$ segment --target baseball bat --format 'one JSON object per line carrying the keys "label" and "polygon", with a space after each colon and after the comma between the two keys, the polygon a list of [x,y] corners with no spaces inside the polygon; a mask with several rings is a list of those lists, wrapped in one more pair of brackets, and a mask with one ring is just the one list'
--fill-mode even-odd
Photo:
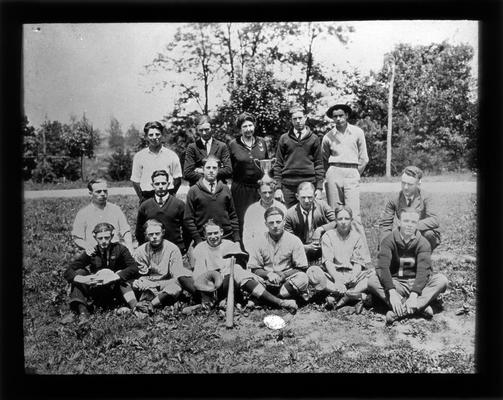
{"label": "baseball bat", "polygon": [[235,258],[233,255],[230,259],[230,267],[229,282],[227,298],[226,311],[226,323],[225,321],[226,328],[233,328],[234,302],[234,270]]}

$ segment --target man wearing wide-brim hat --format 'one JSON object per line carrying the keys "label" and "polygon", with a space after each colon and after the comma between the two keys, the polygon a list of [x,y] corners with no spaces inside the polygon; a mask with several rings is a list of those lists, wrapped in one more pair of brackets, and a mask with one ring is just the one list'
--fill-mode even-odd
{"label": "man wearing wide-brim hat", "polygon": [[203,302],[210,303],[220,301],[226,298],[229,286],[231,257],[235,257],[234,273],[235,291],[240,289],[246,292],[253,298],[271,305],[284,308],[293,312],[297,309],[296,301],[277,298],[267,291],[261,278],[242,266],[246,266],[248,259],[248,254],[241,251],[239,244],[223,238],[223,229],[212,220],[210,220],[204,225],[205,241],[200,243],[195,247],[193,256],[195,260],[193,275],[195,289],[200,291]]}
{"label": "man wearing wide-brim hat", "polygon": [[364,251],[369,254],[368,246],[360,215],[360,207],[359,184],[361,175],[369,161],[364,133],[362,129],[347,122],[352,110],[347,104],[339,103],[331,106],[325,114],[335,122],[335,127],[322,138],[322,157],[326,175],[326,189],[327,201],[332,208],[341,205],[349,206],[353,212],[353,224],[355,229],[361,236],[364,241]]}

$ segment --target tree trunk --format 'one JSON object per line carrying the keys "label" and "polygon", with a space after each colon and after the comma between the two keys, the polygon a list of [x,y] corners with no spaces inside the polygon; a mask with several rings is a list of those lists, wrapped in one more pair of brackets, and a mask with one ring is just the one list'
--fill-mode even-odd
{"label": "tree trunk", "polygon": [[[308,87],[311,75],[313,60],[312,47],[314,39],[314,32],[311,32],[309,47],[308,52],[305,81],[303,97],[303,106],[304,112],[308,113],[307,112],[308,94]],[[309,27],[311,26],[309,23]]]}
{"label": "tree trunk", "polygon": [[83,169],[84,163],[84,155],[82,152],[81,157],[80,167],[81,173],[81,180],[84,181]]}
{"label": "tree trunk", "polygon": [[395,64],[393,58],[391,61],[391,75],[389,87],[388,106],[388,123],[387,136],[386,159],[386,177],[391,179],[391,155],[392,123],[392,119],[393,97],[393,86],[395,74]]}
{"label": "tree trunk", "polygon": [[234,62],[233,57],[232,51],[231,34],[231,28],[232,24],[228,22],[227,27],[228,36],[227,45],[229,56],[231,84],[234,89],[235,83]]}

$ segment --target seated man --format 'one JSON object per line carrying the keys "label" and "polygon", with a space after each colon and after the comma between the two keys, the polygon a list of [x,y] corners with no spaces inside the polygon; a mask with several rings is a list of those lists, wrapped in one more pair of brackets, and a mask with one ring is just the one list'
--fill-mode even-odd
{"label": "seated man", "polygon": [[112,242],[123,242],[130,252],[133,252],[132,238],[130,228],[126,218],[120,207],[107,201],[108,197],[108,193],[107,182],[102,179],[93,179],[88,184],[89,194],[91,199],[91,203],[79,210],[74,220],[72,232],[72,237],[76,245],[90,256],[97,246],[92,232],[95,226],[101,222],[108,222],[114,227],[116,234],[112,237]]}
{"label": "seated man", "polygon": [[152,175],[152,185],[155,194],[154,197],[146,200],[141,204],[138,210],[135,236],[140,246],[148,240],[145,236],[144,225],[147,220],[151,219],[155,219],[161,222],[165,228],[164,233],[166,240],[177,245],[181,252],[185,254],[185,247],[182,229],[185,205],[184,202],[168,192],[169,178],[169,174],[164,170],[155,170]]}
{"label": "seated man", "polygon": [[274,206],[279,208],[286,214],[286,207],[281,203],[273,198],[275,186],[274,182],[270,181],[263,181],[258,181],[259,186],[258,190],[260,197],[259,201],[250,205],[246,211],[244,216],[243,231],[243,244],[246,251],[250,252],[252,247],[258,238],[264,235],[268,230],[264,220],[264,213],[267,208]]}
{"label": "seated man", "polygon": [[305,301],[307,297],[308,277],[305,272],[308,266],[307,260],[302,243],[299,238],[283,229],[285,224],[283,210],[273,206],[267,209],[264,214],[265,222],[268,228],[268,232],[258,239],[250,255],[248,266],[254,273],[263,279],[267,289],[273,294],[277,293],[278,297],[283,298],[301,297]]}
{"label": "seated man", "polygon": [[441,274],[434,274],[431,265],[431,248],[429,243],[417,230],[419,223],[419,213],[416,208],[409,207],[401,210],[399,226],[386,236],[381,243],[376,269],[376,274],[370,278],[368,283],[369,291],[384,301],[391,309],[386,315],[386,324],[392,324],[395,320],[415,314],[430,318],[434,315],[430,304],[441,293],[445,291],[448,283],[447,278]]}
{"label": "seated man", "polygon": [[263,284],[263,280],[248,270],[243,269],[242,265],[246,265],[246,253],[241,252],[239,244],[223,239],[223,229],[210,219],[205,225],[205,233],[206,241],[197,245],[194,251],[195,264],[193,274],[196,288],[201,288],[201,282],[205,282],[208,276],[215,272],[219,273],[221,277],[216,277],[217,284],[209,289],[216,289],[217,301],[227,297],[230,274],[230,258],[224,258],[225,255],[235,254],[237,259],[234,268],[234,277],[235,287],[243,290],[253,297],[268,304],[294,311],[298,308],[295,300],[288,300],[280,299],[268,292]]}
{"label": "seated man", "polygon": [[315,200],[315,188],[313,184],[309,182],[303,182],[298,185],[296,196],[298,203],[289,209],[286,214],[285,221],[285,230],[295,235],[301,239],[309,263],[317,261],[321,256],[320,237],[327,231],[335,227],[335,219],[334,212],[330,206],[325,202],[321,200]]}
{"label": "seated man", "polygon": [[432,252],[440,243],[439,223],[431,196],[420,189],[422,175],[422,171],[418,168],[414,166],[409,166],[404,169],[401,179],[402,190],[393,198],[388,201],[379,221],[380,235],[380,242],[392,231],[393,227],[394,218],[399,216],[402,210],[407,207],[413,207],[419,214],[420,218],[417,228],[422,235],[427,239],[430,244]]}
{"label": "seated man", "polygon": [[[326,232],[321,240],[322,260],[322,266],[311,266],[307,271],[310,281],[317,291],[341,298],[335,308],[340,308],[352,300],[365,300],[367,296],[363,292],[367,291],[367,278],[368,272],[364,270],[365,265],[370,262],[364,250],[365,244],[360,235],[353,226],[353,214],[349,206],[340,205],[335,209],[336,228]],[[356,309],[358,313],[363,309],[361,301]],[[329,304],[333,302],[333,298],[329,298]]]}
{"label": "seated man", "polygon": [[203,177],[193,186],[189,190],[186,199],[184,218],[184,223],[187,230],[188,234],[194,243],[194,247],[203,241],[204,233],[204,226],[211,217],[223,230],[225,238],[236,242],[240,242],[239,225],[230,190],[227,185],[217,180],[219,160],[210,155],[204,162],[203,167]]}
{"label": "seated man", "polygon": [[[181,252],[177,246],[171,242],[164,239],[165,229],[160,221],[153,219],[148,219],[144,225],[144,234],[148,241],[137,248],[134,254],[134,259],[138,263],[140,278],[134,281],[132,287],[141,293],[140,300],[140,304],[150,310],[154,307],[161,307],[165,305],[174,303],[182,292],[182,287],[186,289],[190,292],[194,292],[190,277],[192,276],[192,272],[183,267]],[[152,199],[147,199],[144,204]]]}
{"label": "seated man", "polygon": [[64,277],[71,285],[70,308],[80,315],[81,320],[86,320],[89,316],[89,308],[93,303],[104,304],[109,303],[117,299],[124,299],[133,311],[138,304],[130,283],[138,276],[138,266],[126,247],[118,243],[113,243],[114,227],[108,223],[98,223],[91,232],[97,244],[90,257],[87,251],[76,257],[70,264],[64,273]]}

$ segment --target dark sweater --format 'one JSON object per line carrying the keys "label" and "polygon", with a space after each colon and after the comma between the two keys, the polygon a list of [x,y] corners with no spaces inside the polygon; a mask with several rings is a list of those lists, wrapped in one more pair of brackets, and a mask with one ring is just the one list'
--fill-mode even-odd
{"label": "dark sweater", "polygon": [[138,211],[135,235],[139,245],[140,245],[146,242],[143,226],[148,219],[155,218],[164,224],[165,232],[164,238],[169,241],[177,245],[182,253],[184,253],[185,247],[183,237],[182,225],[183,225],[185,205],[183,201],[173,196],[171,194],[161,208],[154,198],[156,197],[145,200],[140,206]]}
{"label": "dark sweater", "polygon": [[[201,177],[194,169],[203,167],[203,160],[208,156],[205,145],[199,137],[194,143],[189,144],[185,154],[183,173],[184,178],[189,182],[190,186],[194,186]],[[224,180],[232,176],[232,167],[228,149],[226,144],[213,138],[209,156],[210,154],[216,157],[220,160],[217,180]]]}
{"label": "dark sweater", "polygon": [[97,249],[94,255],[90,256],[84,252],[75,258],[70,264],[64,274],[64,278],[70,283],[72,283],[77,270],[88,268],[90,273],[93,274],[102,269],[107,268],[117,273],[123,281],[128,281],[139,276],[138,267],[136,262],[126,247],[119,243],[111,243],[108,249],[108,256]]}
{"label": "dark sweater", "polygon": [[313,183],[317,189],[323,190],[324,171],[322,159],[321,142],[318,136],[317,136],[306,127],[308,133],[299,141],[293,132],[293,128],[288,132],[282,135],[278,141],[276,155],[276,163],[274,167],[274,178],[277,180],[279,189],[283,185],[297,185],[305,180]]}
{"label": "dark sweater", "polygon": [[[410,279],[415,279],[413,286],[411,290],[420,295],[427,282],[429,277],[432,273],[431,262],[431,248],[429,243],[417,230],[415,236],[409,243],[405,244],[401,237],[398,227],[392,231],[383,239],[378,256],[376,271],[378,278],[386,291],[395,288],[391,278]],[[402,268],[403,274],[400,270],[400,258],[412,258],[414,261],[413,265],[404,264]]]}
{"label": "dark sweater", "polygon": [[255,137],[255,142],[250,151],[244,144],[239,136],[238,138],[230,142],[229,146],[229,150],[232,166],[233,175],[232,176],[233,182],[239,182],[247,184],[257,184],[257,181],[263,177],[263,173],[260,168],[257,167],[253,160],[254,159],[268,159],[269,157],[265,141],[259,137]]}
{"label": "dark sweater", "polygon": [[217,182],[215,193],[212,194],[205,186],[201,179],[198,183],[190,188],[187,195],[185,207],[184,222],[185,227],[188,233],[195,242],[196,245],[202,241],[204,237],[204,225],[209,219],[213,219],[216,223],[222,227],[224,234],[224,238],[236,241],[240,241],[239,229],[239,225],[230,191],[227,185],[221,182]]}

